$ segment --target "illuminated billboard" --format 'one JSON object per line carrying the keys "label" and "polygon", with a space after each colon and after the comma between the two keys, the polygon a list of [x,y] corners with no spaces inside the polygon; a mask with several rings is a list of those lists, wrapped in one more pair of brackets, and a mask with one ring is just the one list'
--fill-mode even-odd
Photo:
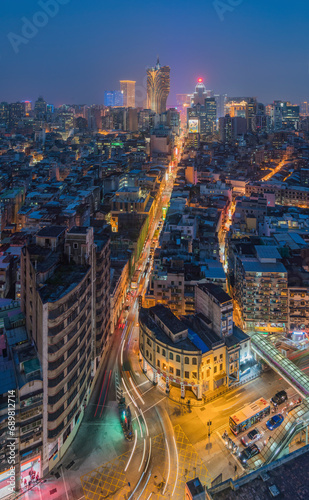
{"label": "illuminated billboard", "polygon": [[188,124],[189,126],[189,133],[198,133],[199,131],[199,120],[197,119],[190,119]]}

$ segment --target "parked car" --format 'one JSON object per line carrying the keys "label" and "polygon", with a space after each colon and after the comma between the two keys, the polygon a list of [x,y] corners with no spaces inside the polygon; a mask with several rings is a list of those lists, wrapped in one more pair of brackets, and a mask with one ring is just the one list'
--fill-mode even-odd
{"label": "parked car", "polygon": [[280,405],[281,404],[287,400],[288,398],[286,391],[282,390],[275,394],[275,396],[271,398],[271,402],[276,406]]}
{"label": "parked car", "polygon": [[257,428],[252,429],[247,435],[242,437],[241,440],[242,444],[246,447],[251,445],[256,442],[256,441],[262,437],[262,435]]}
{"label": "parked car", "polygon": [[251,444],[253,445],[249,446],[246,448],[240,453],[238,458],[243,465],[246,464],[247,461],[255,456],[260,453],[260,449],[259,448],[256,444]]}
{"label": "parked car", "polygon": [[283,415],[281,414],[275,414],[271,419],[266,422],[266,425],[269,430],[273,430],[279,427],[280,426],[284,419]]}

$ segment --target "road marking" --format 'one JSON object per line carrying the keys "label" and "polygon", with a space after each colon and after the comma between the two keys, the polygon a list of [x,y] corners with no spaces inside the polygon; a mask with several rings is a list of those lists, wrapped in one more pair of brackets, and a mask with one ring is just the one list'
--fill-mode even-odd
{"label": "road marking", "polygon": [[132,451],[126,466],[124,470],[126,472],[133,456],[136,446],[137,440],[137,430],[135,430],[135,439]]}

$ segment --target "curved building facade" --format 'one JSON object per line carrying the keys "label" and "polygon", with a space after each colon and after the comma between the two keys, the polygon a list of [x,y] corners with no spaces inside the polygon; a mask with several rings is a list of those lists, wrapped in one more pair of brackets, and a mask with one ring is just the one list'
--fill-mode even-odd
{"label": "curved building facade", "polygon": [[161,66],[158,58],[156,66],[151,68],[147,69],[147,107],[156,113],[160,114],[166,112],[166,106],[167,98],[169,94],[170,90],[170,66]]}

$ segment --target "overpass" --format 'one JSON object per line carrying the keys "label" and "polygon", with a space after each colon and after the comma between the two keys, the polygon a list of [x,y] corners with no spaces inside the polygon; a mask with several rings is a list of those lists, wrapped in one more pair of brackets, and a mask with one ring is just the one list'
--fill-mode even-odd
{"label": "overpass", "polygon": [[251,336],[251,349],[261,358],[275,371],[285,380],[304,398],[309,397],[309,377],[304,373],[291,361],[281,354],[279,350],[262,334],[255,334]]}
{"label": "overpass", "polygon": [[261,453],[247,463],[251,468],[256,469],[262,466],[280,458],[289,452],[289,445],[296,435],[305,429],[305,443],[308,444],[309,408],[309,377],[305,374],[291,361],[282,355],[278,349],[263,335],[259,334],[254,334],[251,338],[251,346],[253,351],[261,358],[299,393],[303,399],[302,403],[288,414],[278,429],[272,433],[271,438],[263,448]]}

